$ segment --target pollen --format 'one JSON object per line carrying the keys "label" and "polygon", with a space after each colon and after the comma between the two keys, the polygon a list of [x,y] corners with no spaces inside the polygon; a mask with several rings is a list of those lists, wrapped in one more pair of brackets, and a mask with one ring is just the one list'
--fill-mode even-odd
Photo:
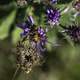
{"label": "pollen", "polygon": [[35,34],[34,37],[34,41],[38,42],[39,40],[40,42],[40,36],[37,34]]}

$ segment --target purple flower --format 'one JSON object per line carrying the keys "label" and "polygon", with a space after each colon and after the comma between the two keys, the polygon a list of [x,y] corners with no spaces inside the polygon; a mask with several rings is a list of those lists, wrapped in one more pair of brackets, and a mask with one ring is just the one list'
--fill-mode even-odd
{"label": "purple flower", "polygon": [[40,36],[44,36],[43,37],[46,35],[44,29],[40,27],[38,29],[38,34],[39,32]]}
{"label": "purple flower", "polygon": [[25,29],[28,27],[28,24],[24,22],[23,23],[19,23],[16,25],[20,28],[24,30]]}
{"label": "purple flower", "polygon": [[59,23],[60,16],[60,12],[56,9],[47,9],[47,19],[48,23],[54,25],[58,25]]}
{"label": "purple flower", "polygon": [[45,30],[41,27],[35,28],[37,27],[33,28],[30,28],[34,26],[29,27],[31,26],[27,27],[29,26],[25,26],[28,24],[26,24],[24,25],[18,26],[21,27],[23,30],[22,34],[21,32],[21,37],[25,37],[29,36],[29,39],[33,47],[34,47],[38,50],[36,51],[43,52],[45,49],[45,45],[47,41],[46,34]]}
{"label": "purple flower", "polygon": [[25,21],[24,23],[20,23],[16,25],[24,31],[21,33],[21,37],[25,36],[29,33],[30,29],[30,27]]}
{"label": "purple flower", "polygon": [[30,31],[30,28],[25,28],[23,32],[21,33],[21,37],[28,35]]}
{"label": "purple flower", "polygon": [[38,43],[38,47],[40,47],[39,50],[40,48],[42,52],[42,49],[44,51],[43,47],[44,47],[47,41],[46,34],[45,30],[41,27],[38,28],[38,33],[40,37],[40,41]]}
{"label": "purple flower", "polygon": [[53,4],[58,2],[57,1],[57,0],[50,0],[52,4],[53,2]]}
{"label": "purple flower", "polygon": [[69,26],[69,27],[65,29],[65,31],[71,38],[74,42],[80,42],[80,27],[75,25],[71,26]]}
{"label": "purple flower", "polygon": [[38,27],[38,28],[34,30],[34,34],[32,30],[30,37],[30,42],[32,43],[32,47],[33,45],[37,50],[39,52],[43,52],[45,49],[45,45],[47,41],[46,34],[45,30],[41,27]]}
{"label": "purple flower", "polygon": [[34,23],[34,21],[32,17],[33,16],[29,16],[27,21],[22,23],[17,24],[17,26],[21,28],[22,30],[23,28],[23,33],[22,31],[21,36],[25,36],[28,35],[29,31],[30,33],[31,27]]}
{"label": "purple flower", "polygon": [[80,11],[80,1],[78,0],[76,0],[76,1],[73,5],[74,8],[78,11]]}

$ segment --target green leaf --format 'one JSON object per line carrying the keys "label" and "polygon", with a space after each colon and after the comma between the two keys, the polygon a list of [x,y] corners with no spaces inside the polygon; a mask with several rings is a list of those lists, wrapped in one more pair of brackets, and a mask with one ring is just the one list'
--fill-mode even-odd
{"label": "green leaf", "polygon": [[7,36],[8,38],[8,33],[12,23],[13,23],[14,20],[16,15],[16,10],[13,10],[3,21],[0,26],[0,39],[2,40],[6,38]]}
{"label": "green leaf", "polygon": [[57,44],[56,45],[57,41],[57,37],[56,32],[56,28],[52,29],[50,29],[52,30],[47,33],[48,40],[47,47],[48,51],[49,51],[53,50],[53,46],[54,48]]}
{"label": "green leaf", "polygon": [[12,33],[12,43],[14,44],[18,43],[17,42],[20,38],[20,34],[22,31],[22,29],[21,29],[17,27],[16,27]]}
{"label": "green leaf", "polygon": [[34,0],[34,2],[36,2],[40,3],[41,0]]}
{"label": "green leaf", "polygon": [[72,24],[71,17],[72,17],[71,13],[66,13],[62,15],[60,19],[60,23],[63,25],[68,25]]}

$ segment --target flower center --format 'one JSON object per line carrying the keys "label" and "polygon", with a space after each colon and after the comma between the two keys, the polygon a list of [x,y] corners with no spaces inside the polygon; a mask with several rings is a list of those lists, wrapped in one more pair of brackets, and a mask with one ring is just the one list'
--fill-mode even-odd
{"label": "flower center", "polygon": [[40,41],[40,37],[37,32],[34,36],[34,41],[36,42]]}

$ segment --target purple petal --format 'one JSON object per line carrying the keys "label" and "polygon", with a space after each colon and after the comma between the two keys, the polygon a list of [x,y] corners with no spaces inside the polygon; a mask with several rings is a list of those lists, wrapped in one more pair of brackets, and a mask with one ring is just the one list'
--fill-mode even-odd
{"label": "purple petal", "polygon": [[30,17],[29,15],[28,20],[33,26],[34,22],[33,17],[31,16]]}

